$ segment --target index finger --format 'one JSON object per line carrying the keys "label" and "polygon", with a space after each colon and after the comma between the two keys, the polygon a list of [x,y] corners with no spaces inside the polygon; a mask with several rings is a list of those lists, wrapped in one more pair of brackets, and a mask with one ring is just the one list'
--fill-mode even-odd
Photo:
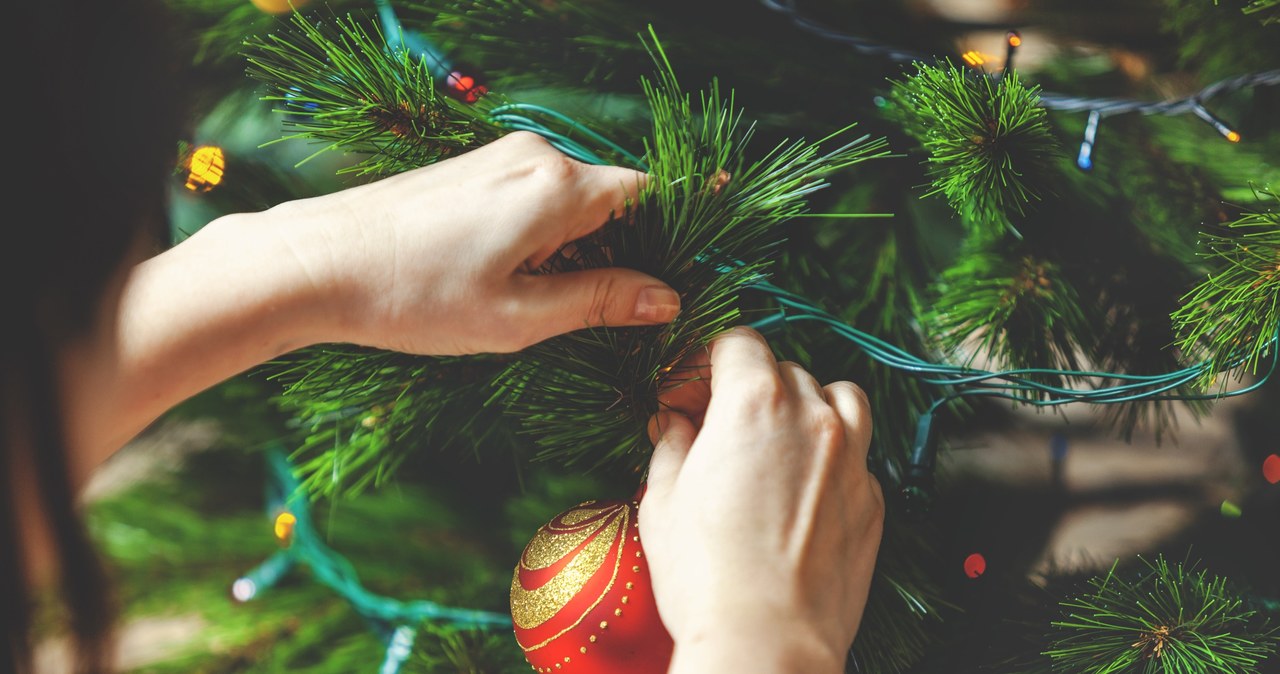
{"label": "index finger", "polygon": [[713,398],[719,391],[741,386],[742,379],[766,377],[778,380],[780,376],[776,359],[770,347],[762,335],[753,329],[739,326],[712,341],[710,349],[710,357],[711,375],[710,386]]}
{"label": "index finger", "polygon": [[567,237],[568,241],[579,239],[599,229],[611,219],[625,213],[629,205],[635,202],[640,192],[647,183],[649,176],[645,173],[620,166],[583,164],[577,174],[579,185],[583,190],[581,219],[572,224]]}
{"label": "index finger", "polygon": [[[744,370],[756,369],[770,376],[779,377],[778,366],[771,350],[760,334],[751,328],[741,327],[729,331],[713,339],[707,347],[699,349],[670,370],[660,385],[658,398],[660,406],[680,412],[700,426],[716,386],[724,387],[726,379],[740,386]],[[713,378],[713,354],[720,350],[719,365]]]}

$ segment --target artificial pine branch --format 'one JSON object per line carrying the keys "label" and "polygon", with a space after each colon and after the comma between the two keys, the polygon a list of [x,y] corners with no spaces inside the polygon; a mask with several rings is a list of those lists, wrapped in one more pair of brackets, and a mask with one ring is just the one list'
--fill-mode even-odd
{"label": "artificial pine branch", "polygon": [[[841,319],[911,353],[927,353],[930,346],[921,339],[916,318],[924,309],[923,291],[934,268],[915,229],[895,219],[877,219],[855,222],[824,218],[793,222],[787,229],[786,254],[779,259],[774,270],[777,277],[787,279],[789,289],[828,309]],[[930,406],[936,391],[918,379],[870,358],[862,349],[850,348],[849,340],[813,325],[793,324],[791,328],[768,337],[781,357],[799,362],[822,378],[851,380],[876,393],[871,399],[873,417],[877,420],[870,459],[883,480],[902,473],[911,453],[918,415]],[[845,198],[833,204],[839,212],[865,210],[869,205],[864,198]]]}
{"label": "artificial pine branch", "polygon": [[[284,23],[284,15],[274,15],[259,8],[255,3],[242,0],[163,0],[183,22],[182,30],[189,36],[184,40],[191,45],[192,64],[199,67],[232,66],[238,70],[243,65],[238,62],[241,57],[244,40],[255,34],[265,32]],[[324,0],[323,4],[329,11],[337,11],[349,6],[367,7],[367,0]],[[292,11],[310,14],[314,11],[304,0]]]}
{"label": "artificial pine branch", "polygon": [[1251,0],[1162,0],[1163,10],[1159,17],[1162,30],[1176,39],[1177,67],[1195,73],[1198,81],[1204,84],[1240,73],[1273,69],[1280,58],[1280,40],[1276,39],[1275,27],[1262,21],[1269,13],[1264,9],[1252,14],[1245,13]]}
{"label": "artificial pine branch", "polygon": [[[505,90],[520,83],[542,86],[555,83],[595,88],[610,83],[631,89],[634,80],[620,76],[620,70],[635,71],[635,63],[644,60],[643,47],[632,39],[635,30],[644,25],[643,14],[627,4],[569,0],[550,2],[540,0],[445,0],[441,2],[404,2],[401,13],[406,25],[419,26],[426,32],[440,36],[444,45],[475,64],[495,85]],[[521,58],[512,59],[513,47],[517,45]]]}
{"label": "artificial pine branch", "polygon": [[[1203,234],[1206,250],[1204,254],[1217,267],[1202,283],[1182,297],[1182,306],[1172,314],[1181,350],[1207,360],[1213,365],[1200,384],[1208,389],[1220,375],[1235,370],[1237,380],[1246,374],[1257,374],[1261,362],[1277,348],[1277,333],[1280,329],[1280,207],[1280,192],[1261,188],[1257,192],[1273,204],[1271,208],[1249,211],[1228,225],[1226,234]],[[1221,386],[1225,386],[1228,377],[1221,377]]]}
{"label": "artificial pine branch", "polygon": [[506,356],[475,356],[463,358],[432,358],[344,345],[320,345],[291,354],[270,365],[268,375],[284,387],[275,402],[290,415],[298,443],[291,456],[305,489],[313,496],[352,496],[371,486],[382,486],[413,453],[424,450],[484,453],[510,451],[519,445],[512,423],[486,404],[494,377],[505,367]]}
{"label": "artificial pine branch", "polygon": [[805,212],[807,195],[826,186],[822,176],[884,153],[884,141],[858,137],[825,152],[819,145],[846,135],[852,125],[817,143],[787,140],[753,159],[747,153],[752,133],[730,95],[725,98],[714,81],[695,104],[681,86],[655,37],[652,48],[659,75],[642,83],[653,117],[653,135],[645,141],[650,179],[633,206],[588,240],[575,242],[573,254],[554,257],[543,270],[553,272],[612,266],[635,268],[665,281],[682,294],[682,314],[671,324],[653,327],[582,330],[535,345],[510,367],[496,395],[538,441],[540,458],[596,468],[620,460],[640,468],[649,448],[644,429],[650,416],[658,411],[658,389],[693,352],[739,320],[739,293],[766,275],[770,254],[779,242],[778,225]]}
{"label": "artificial pine branch", "polygon": [[[1180,292],[1206,273],[1195,235],[1197,223],[1216,223],[1224,216],[1219,188],[1210,172],[1195,161],[1192,138],[1200,156],[1221,150],[1246,150],[1211,135],[1212,131],[1198,119],[1134,116],[1107,120],[1105,141],[1091,171],[1082,171],[1064,157],[1059,194],[1052,208],[1042,208],[1024,243],[1055,262],[1079,294],[1092,334],[1078,346],[1092,368],[1104,372],[1135,374],[1176,373],[1187,365],[1173,347],[1174,335],[1168,316],[1177,305]],[[1178,424],[1177,407],[1199,417],[1211,407],[1203,400],[1170,401],[1141,398],[1104,406],[1105,424],[1128,442],[1139,428],[1152,430],[1157,444]],[[1058,136],[1068,142],[1079,141],[1085,121],[1082,115],[1051,114]],[[1191,138],[1182,140],[1187,149],[1175,152],[1156,131],[1176,126]],[[1168,396],[1193,396],[1199,393],[1191,383],[1165,392]],[[1115,377],[1098,379],[1098,388],[1126,384]]]}
{"label": "artificial pine branch", "polygon": [[[1258,203],[1258,194],[1254,185],[1280,185],[1280,130],[1256,129],[1241,143],[1223,142],[1220,136],[1199,119],[1188,117],[1153,117],[1144,120],[1150,129],[1149,142],[1164,150],[1166,164],[1179,166],[1179,172],[1195,178],[1199,185],[1183,180],[1171,180],[1154,190],[1168,205],[1169,210],[1182,206],[1188,187],[1196,197],[1206,193],[1205,186],[1214,188],[1214,203],[1209,205],[1214,215],[1221,214],[1226,219],[1221,201],[1248,206]],[[1258,100],[1258,118],[1265,121],[1269,113],[1274,115],[1275,107]],[[1246,119],[1232,119],[1243,128],[1259,126]],[[1167,228],[1184,234],[1187,228],[1171,227]],[[1142,203],[1144,212],[1157,204]],[[1267,94],[1256,92],[1259,99]]]}
{"label": "artificial pine branch", "polygon": [[295,131],[271,142],[299,139],[325,144],[317,153],[339,150],[368,155],[362,162],[339,170],[360,175],[386,175],[420,167],[479,146],[506,132],[486,119],[484,111],[497,100],[488,95],[476,104],[464,103],[438,92],[424,56],[415,56],[409,50],[388,45],[377,24],[359,19],[353,14],[332,17],[328,23],[293,14],[291,29],[245,40],[248,76],[266,83],[270,91],[263,99],[277,103],[285,116],[283,125]]}
{"label": "artificial pine branch", "polygon": [[1054,670],[1074,674],[1115,674],[1130,673],[1155,674],[1261,674],[1261,667],[1276,650],[1279,640],[1276,632],[1222,579],[1187,564],[1171,564],[1161,556],[1152,561],[1140,558],[1141,566],[1135,572],[1117,573],[1118,561],[1106,575],[1089,580],[1092,590],[1059,602],[1067,615],[1052,623],[1051,646],[1044,654],[1052,659]]}
{"label": "artificial pine branch", "polygon": [[454,626],[424,622],[412,657],[403,670],[401,674],[431,674],[441,672],[461,674],[491,674],[524,673],[530,667],[508,632],[467,629]]}
{"label": "artificial pine branch", "polygon": [[[996,369],[1036,369],[1081,370],[1080,352],[1089,353],[1096,330],[1084,314],[1078,292],[1055,263],[1023,250],[1021,244],[1010,246],[997,242],[997,248],[975,247],[962,254],[953,266],[944,271],[939,279],[933,308],[926,316],[926,324],[940,350],[968,366],[979,358],[991,359]],[[1058,385],[1067,384],[1070,377],[1050,372],[1028,375]],[[1023,393],[1032,399],[1040,395],[1033,390]]]}
{"label": "artificial pine branch", "polygon": [[1042,198],[1054,176],[1054,160],[1060,151],[1048,125],[1045,110],[1039,104],[1038,87],[1025,85],[1014,70],[998,76],[945,63],[936,66],[916,63],[916,72],[892,84],[886,113],[897,120],[908,134],[918,140],[929,154],[928,164],[933,187],[926,195],[942,194],[972,231],[996,236],[1011,226],[1011,217],[1024,215],[1031,203]]}
{"label": "artificial pine branch", "polygon": [[881,674],[897,674],[909,671],[938,640],[938,632],[947,617],[953,617],[960,609],[944,598],[942,589],[922,560],[932,559],[938,554],[934,544],[936,533],[920,522],[907,522],[893,509],[887,511],[883,537],[877,555],[877,568],[872,580],[862,621],[846,667],[847,674],[870,672]]}

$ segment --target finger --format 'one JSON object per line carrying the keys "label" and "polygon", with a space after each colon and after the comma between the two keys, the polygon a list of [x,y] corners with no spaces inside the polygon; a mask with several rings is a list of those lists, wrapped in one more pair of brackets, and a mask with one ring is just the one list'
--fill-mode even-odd
{"label": "finger", "polygon": [[703,415],[710,400],[710,377],[709,348],[703,347],[695,350],[688,356],[672,367],[659,384],[658,402],[665,407],[686,415],[695,420]]}
{"label": "finger", "polygon": [[584,165],[577,171],[579,192],[582,196],[584,208],[580,212],[580,218],[571,224],[565,240],[574,240],[598,230],[612,218],[623,215],[638,197],[639,193],[648,182],[648,175],[632,169],[615,166]]}
{"label": "finger", "polygon": [[805,369],[797,363],[790,361],[779,362],[779,372],[784,382],[788,388],[798,395],[809,398],[815,398],[821,401],[826,401],[825,391],[816,379]]}
{"label": "finger", "polygon": [[710,384],[713,397],[721,390],[728,390],[742,385],[744,381],[758,381],[763,377],[778,383],[780,377],[777,362],[768,344],[760,333],[748,327],[737,327],[712,341],[710,351],[710,361],[712,373]]}
{"label": "finger", "polygon": [[671,321],[680,312],[679,294],[659,280],[635,270],[619,268],[603,268],[582,271],[535,275],[514,275],[510,280],[516,287],[516,318],[528,326],[532,343],[561,334],[589,327],[654,325]]}
{"label": "finger", "polygon": [[660,500],[671,491],[696,436],[696,430],[692,422],[683,415],[668,411],[661,411],[651,418],[648,427],[649,436],[654,445],[654,451],[651,458],[646,483],[646,496],[653,495]]}
{"label": "finger", "polygon": [[824,387],[827,399],[840,416],[846,428],[846,441],[854,451],[860,465],[865,465],[873,430],[870,406],[865,392],[859,386],[847,381],[836,381]]}

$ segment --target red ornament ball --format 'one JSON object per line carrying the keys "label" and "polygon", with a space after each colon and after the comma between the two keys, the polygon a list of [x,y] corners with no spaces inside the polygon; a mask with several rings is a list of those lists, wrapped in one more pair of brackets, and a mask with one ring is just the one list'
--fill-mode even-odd
{"label": "red ornament ball", "polygon": [[564,512],[539,529],[524,550],[513,574],[510,597],[515,636],[528,662],[538,673],[591,674],[666,674],[674,643],[659,618],[639,537],[637,501],[597,500],[583,503]]}
{"label": "red ornament ball", "polygon": [[1276,484],[1280,483],[1280,455],[1275,454],[1271,454],[1264,460],[1262,469],[1264,478],[1271,484]]}
{"label": "red ornament ball", "polygon": [[975,579],[983,575],[985,572],[987,564],[984,556],[979,553],[971,553],[964,561],[963,566],[965,574],[971,579]]}

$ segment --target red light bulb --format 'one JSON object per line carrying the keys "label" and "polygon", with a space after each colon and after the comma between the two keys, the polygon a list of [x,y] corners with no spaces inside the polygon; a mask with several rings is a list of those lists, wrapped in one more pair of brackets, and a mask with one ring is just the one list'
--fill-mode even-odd
{"label": "red light bulb", "polygon": [[985,572],[987,564],[984,556],[979,553],[971,553],[964,561],[963,566],[965,574],[971,579],[975,579],[983,575]]}
{"label": "red light bulb", "polygon": [[1262,470],[1264,478],[1271,484],[1276,484],[1280,483],[1280,455],[1275,454],[1271,454],[1264,460]]}

